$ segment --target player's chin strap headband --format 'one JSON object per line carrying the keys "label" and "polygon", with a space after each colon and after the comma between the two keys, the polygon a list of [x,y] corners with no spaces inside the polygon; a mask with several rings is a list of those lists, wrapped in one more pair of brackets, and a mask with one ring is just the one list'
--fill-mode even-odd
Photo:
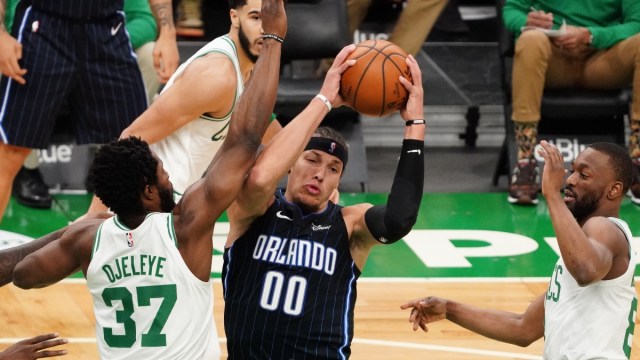
{"label": "player's chin strap headband", "polygon": [[343,171],[346,166],[348,159],[348,150],[334,140],[328,138],[322,137],[311,137],[310,141],[305,148],[305,150],[318,150],[323,151],[331,155],[335,156],[341,160],[343,164]]}

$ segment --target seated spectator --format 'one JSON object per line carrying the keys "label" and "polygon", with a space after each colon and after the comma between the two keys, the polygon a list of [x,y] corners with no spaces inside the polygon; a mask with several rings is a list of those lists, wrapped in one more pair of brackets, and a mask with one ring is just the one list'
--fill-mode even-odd
{"label": "seated spectator", "polygon": [[[517,36],[513,68],[512,100],[513,110],[511,117],[514,122],[518,162],[513,171],[509,189],[508,202],[518,204],[537,204],[537,197],[539,172],[533,153],[537,140],[537,132],[543,91],[544,87],[557,88],[620,89],[632,84],[634,88],[634,103],[631,109],[630,120],[631,131],[628,149],[634,165],[634,180],[631,189],[633,202],[640,205],[640,103],[637,98],[640,87],[640,72],[636,70],[640,62],[640,2],[623,0],[543,1],[533,0],[507,0],[503,9],[503,17],[506,28]],[[556,37],[548,37],[543,31],[531,30],[521,32],[522,26],[531,26],[546,29],[559,29],[562,25],[567,34]]]}
{"label": "seated spectator", "polygon": [[[447,3],[447,0],[407,0],[405,5],[391,35],[389,40],[399,46],[408,53],[415,56],[420,50],[425,40],[433,27],[441,12]],[[371,4],[372,0],[347,0],[347,4],[350,33],[353,33],[360,25],[364,19]],[[403,0],[383,0],[402,4]]]}

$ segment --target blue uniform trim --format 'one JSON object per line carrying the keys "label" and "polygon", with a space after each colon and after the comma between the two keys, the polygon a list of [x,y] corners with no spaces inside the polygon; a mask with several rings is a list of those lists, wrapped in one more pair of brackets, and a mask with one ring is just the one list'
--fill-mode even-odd
{"label": "blue uniform trim", "polygon": [[345,348],[349,347],[349,332],[350,328],[349,325],[350,321],[349,314],[349,310],[352,306],[350,302],[352,297],[352,290],[356,281],[355,274],[353,267],[355,267],[355,262],[352,266],[352,275],[350,280],[348,284],[348,290],[344,307],[343,327],[344,329],[343,333],[344,339],[343,345],[340,347],[339,352],[341,359],[348,359],[344,352]]}
{"label": "blue uniform trim", "polygon": [[[8,138],[3,126],[3,122],[6,111],[6,108],[10,92],[11,86],[14,82],[12,78],[7,77],[7,84],[1,109],[0,110],[0,135],[4,143],[7,144],[9,143]],[[19,28],[19,32],[17,40],[20,43],[22,43],[22,36],[26,22],[29,17],[31,11],[31,7],[28,7],[26,10]]]}
{"label": "blue uniform trim", "polygon": [[108,17],[93,21],[75,20],[40,10],[36,6],[30,7],[21,1],[16,10],[16,25],[12,34],[23,47],[22,67],[28,69],[26,86],[18,86],[9,78],[0,78],[0,138],[7,144],[31,148],[45,148],[50,144],[53,131],[53,122],[63,109],[67,109],[77,144],[104,143],[117,138],[125,128],[147,108],[147,100],[141,74],[127,33],[123,30],[125,22],[124,14],[114,9]]}

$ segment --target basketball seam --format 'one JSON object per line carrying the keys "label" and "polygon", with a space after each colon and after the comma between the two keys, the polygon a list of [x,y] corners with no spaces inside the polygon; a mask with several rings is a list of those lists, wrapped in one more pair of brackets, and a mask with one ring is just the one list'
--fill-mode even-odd
{"label": "basketball seam", "polygon": [[[358,82],[353,95],[353,104],[354,108],[357,108],[358,94],[360,86],[365,75],[372,63],[377,57],[378,55],[382,54],[378,49],[372,48],[370,48],[370,49],[367,53],[372,50],[374,50],[378,52],[376,53],[365,67],[361,75],[358,80]],[[383,102],[384,100],[384,92],[383,94]],[[366,52],[365,54],[362,55],[366,55]],[[375,42],[374,45],[375,47]]]}

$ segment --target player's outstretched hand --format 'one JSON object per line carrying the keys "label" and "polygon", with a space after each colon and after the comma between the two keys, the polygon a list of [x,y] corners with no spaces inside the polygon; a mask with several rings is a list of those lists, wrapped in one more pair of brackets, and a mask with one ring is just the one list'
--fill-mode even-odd
{"label": "player's outstretched hand", "polygon": [[63,338],[58,338],[58,333],[51,333],[49,334],[41,335],[20,341],[1,352],[0,353],[0,360],[28,360],[53,357],[58,356],[62,356],[67,354],[67,350],[46,350],[50,348],[68,343],[68,340]]}
{"label": "player's outstretched hand", "polygon": [[422,84],[422,76],[421,71],[415,58],[410,54],[405,61],[411,73],[412,81],[407,80],[404,76],[399,76],[399,80],[405,87],[409,93],[408,101],[405,107],[400,110],[400,115],[405,121],[415,119],[424,119],[424,113],[423,103],[424,99],[424,92]]}
{"label": "player's outstretched hand", "polygon": [[262,0],[261,18],[262,26],[264,33],[278,36],[286,41],[287,23],[287,19],[283,0]]}
{"label": "player's outstretched hand", "polygon": [[564,160],[562,155],[556,146],[544,140],[540,142],[541,148],[538,149],[538,153],[543,157],[545,161],[542,180],[542,191],[545,198],[552,194],[559,194],[564,185],[564,178],[567,171],[564,166]]}
{"label": "player's outstretched hand", "polygon": [[412,300],[402,305],[401,309],[405,310],[411,308],[411,313],[408,321],[413,323],[413,330],[415,331],[420,327],[424,332],[428,332],[427,324],[447,318],[446,317],[446,306],[447,300],[435,297],[426,297]]}
{"label": "player's outstretched hand", "polygon": [[347,60],[347,57],[356,49],[355,45],[351,44],[346,46],[338,53],[326,75],[320,93],[326,97],[334,109],[345,104],[340,94],[340,88],[341,76],[348,68],[356,63],[356,59]]}

